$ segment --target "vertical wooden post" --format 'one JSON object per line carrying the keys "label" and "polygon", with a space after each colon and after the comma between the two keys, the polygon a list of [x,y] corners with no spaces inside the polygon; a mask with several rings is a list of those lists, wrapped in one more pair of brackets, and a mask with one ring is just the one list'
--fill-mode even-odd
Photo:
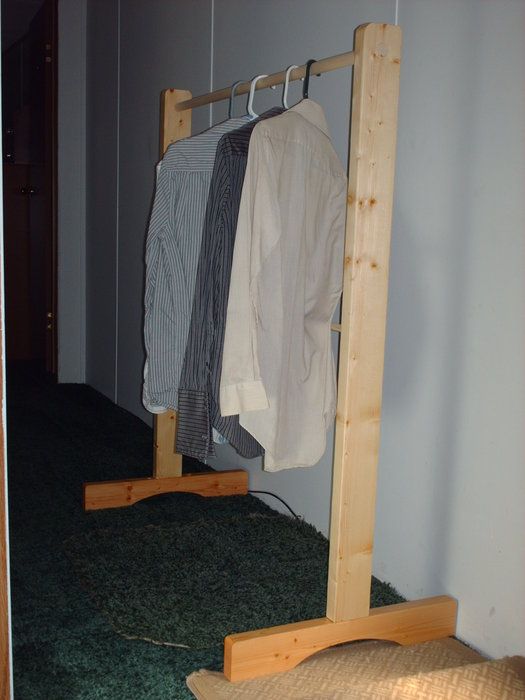
{"label": "vertical wooden post", "polygon": [[192,95],[191,91],[174,89],[170,88],[163,91],[161,95],[160,138],[160,156],[162,157],[170,144],[187,137],[191,136],[191,109],[179,112],[174,111],[176,104],[183,101],[191,99]]}
{"label": "vertical wooden post", "polygon": [[175,445],[177,425],[177,412],[171,409],[162,414],[158,414],[154,418],[153,470],[153,478],[160,478],[178,476],[182,476],[182,455],[175,452]]}
{"label": "vertical wooden post", "polygon": [[337,409],[330,540],[327,617],[335,622],[364,617],[369,614],[377,464],[378,460],[388,282],[388,273],[396,140],[401,40],[401,28],[392,25],[370,24],[356,29],[349,166],[349,173]]}
{"label": "vertical wooden post", "polygon": [[[175,444],[177,425],[177,411],[170,410],[154,417],[154,445],[153,474],[155,478],[179,476],[182,474],[182,455],[175,453]],[[192,97],[191,92],[184,90],[167,89],[162,92],[161,99],[160,144],[160,152],[161,158],[170,144],[191,135],[191,109],[183,112],[176,112],[174,108],[177,103]]]}

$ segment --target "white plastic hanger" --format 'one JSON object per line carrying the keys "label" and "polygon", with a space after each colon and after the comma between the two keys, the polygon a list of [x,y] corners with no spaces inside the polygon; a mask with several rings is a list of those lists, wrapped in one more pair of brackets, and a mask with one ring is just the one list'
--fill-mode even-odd
{"label": "white plastic hanger", "polygon": [[[256,83],[261,79],[267,76],[269,74],[262,74],[253,78],[251,82],[248,101],[247,110],[248,114],[254,119],[259,116],[253,111],[253,101]],[[269,86],[273,89],[275,89],[275,86]]]}
{"label": "white plastic hanger", "polygon": [[228,118],[231,119],[232,118],[233,106],[233,100],[235,96],[235,91],[238,86],[245,81],[239,80],[235,82],[234,82],[231,87],[231,92],[229,100],[228,114]]}
{"label": "white plastic hanger", "polygon": [[294,69],[299,67],[296,65],[290,65],[286,70],[284,86],[282,98],[282,103],[284,108],[287,109],[289,108],[287,101],[288,92],[290,77],[290,72]]}

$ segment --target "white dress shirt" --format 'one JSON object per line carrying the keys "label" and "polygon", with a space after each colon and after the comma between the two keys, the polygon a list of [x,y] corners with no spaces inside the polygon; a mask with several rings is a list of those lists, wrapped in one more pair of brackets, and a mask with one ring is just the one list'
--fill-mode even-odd
{"label": "white dress shirt", "polygon": [[330,322],[341,293],[347,182],[343,167],[330,141],[327,124],[322,108],[310,99],[306,99],[283,114],[258,124],[252,133],[239,213],[228,303],[220,393],[221,415],[239,414],[239,422],[265,449],[265,469],[271,471],[316,464],[325,452],[327,430],[335,414],[336,396],[334,361],[331,346]]}

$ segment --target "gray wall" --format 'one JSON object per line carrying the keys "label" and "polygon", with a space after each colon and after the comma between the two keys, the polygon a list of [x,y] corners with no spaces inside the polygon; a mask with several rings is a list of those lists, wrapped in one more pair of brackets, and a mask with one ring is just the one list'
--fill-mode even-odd
{"label": "gray wall", "polygon": [[[88,3],[87,112],[88,175],[87,182],[87,346],[86,381],[93,387],[146,420],[151,420],[140,404],[141,377],[143,361],[142,327],[144,242],[154,183],[154,167],[159,157],[159,99],[161,90],[167,87],[189,86],[198,93],[208,91],[210,70],[211,6],[210,0],[201,0],[186,5],[158,0],[147,3],[137,0],[93,0]],[[203,130],[209,123],[209,113],[203,110],[194,117],[194,129]]]}
{"label": "gray wall", "polygon": [[87,21],[87,180],[87,235],[86,258],[87,282],[86,337],[87,341],[86,382],[113,400],[117,399],[116,368],[117,310],[117,280],[118,194],[119,172],[118,164],[119,148],[119,22],[118,3],[105,0],[89,0]]}
{"label": "gray wall", "polygon": [[[454,0],[296,1],[214,0],[191,2],[98,1],[89,3],[88,98],[88,344],[87,381],[139,416],[146,417],[139,400],[143,357],[141,336],[144,239],[157,156],[159,92],[165,86],[191,88],[196,94],[237,80],[350,49],[354,27],[364,21],[394,22],[397,11],[404,35],[396,181],[374,572],[411,598],[445,592],[460,599],[459,636],[491,655],[525,653],[525,554],[524,389],[525,292],[523,288],[524,169],[523,152],[524,95],[519,87],[525,55],[521,34],[525,15],[523,0]],[[274,491],[325,533],[329,524],[331,445],[318,467],[270,475],[262,472],[258,462],[250,463],[251,487]],[[340,71],[312,79],[310,96],[323,104],[339,156],[346,162],[350,72]],[[279,98],[267,90],[257,94],[255,105],[260,111]],[[220,466],[242,463],[228,448],[220,449]],[[208,108],[195,111],[195,131],[208,125]],[[213,121],[223,118],[225,105],[214,108]],[[291,103],[299,98],[299,86],[292,87]],[[102,168],[96,169],[97,157],[107,154]]]}
{"label": "gray wall", "polygon": [[525,61],[525,2],[506,0],[497,3],[474,0],[400,0],[399,18],[404,34],[389,311],[377,515],[376,573],[394,581],[409,598],[447,592],[459,598],[459,632],[475,645],[494,656],[525,651],[525,449],[523,428],[525,415],[525,291],[524,287],[525,97],[519,81]]}
{"label": "gray wall", "polygon": [[86,266],[85,262],[86,244],[86,13],[86,0],[60,0],[58,16],[59,65],[58,78],[58,171],[57,179],[58,199],[57,225],[58,231],[58,377],[60,382],[83,382],[85,378],[86,356]]}
{"label": "gray wall", "polygon": [[[204,0],[190,3],[152,2],[121,0],[120,61],[120,133],[119,174],[118,301],[117,382],[118,402],[134,411],[140,410],[140,378],[144,359],[142,341],[143,265],[145,233],[154,185],[154,164],[159,160],[159,95],[165,87],[188,87],[198,93],[209,90],[211,20],[210,1]],[[193,128],[200,131],[208,126],[209,118],[205,109],[194,117]]]}

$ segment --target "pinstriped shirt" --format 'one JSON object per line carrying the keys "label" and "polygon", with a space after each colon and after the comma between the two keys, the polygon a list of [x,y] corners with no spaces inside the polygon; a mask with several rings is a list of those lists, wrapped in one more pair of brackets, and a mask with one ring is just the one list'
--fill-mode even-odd
{"label": "pinstriped shirt", "polygon": [[180,381],[178,406],[177,451],[201,460],[214,453],[212,426],[243,456],[248,458],[261,455],[263,451],[259,444],[239,423],[238,416],[221,417],[219,407],[219,387],[222,363],[222,351],[235,233],[251,133],[259,121],[283,113],[283,108],[273,108],[245,126],[222,137],[218,145],[206,213],[188,341]]}
{"label": "pinstriped shirt", "polygon": [[149,223],[146,245],[146,268],[144,336],[146,352],[143,389],[143,405],[152,413],[162,413],[168,408],[177,409],[179,379],[185,351],[191,314],[196,273],[200,251],[203,223],[218,141],[228,132],[247,123],[248,116],[228,120],[198,135],[171,144],[157,168],[155,196]]}

